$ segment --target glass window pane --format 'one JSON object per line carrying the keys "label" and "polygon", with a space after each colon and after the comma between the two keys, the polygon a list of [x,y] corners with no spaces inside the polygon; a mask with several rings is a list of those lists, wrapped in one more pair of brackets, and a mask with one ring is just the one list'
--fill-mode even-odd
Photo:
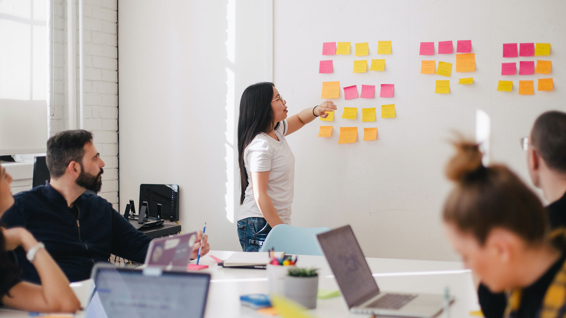
{"label": "glass window pane", "polygon": [[33,100],[47,100],[48,87],[47,83],[48,79],[48,43],[47,26],[34,26],[33,41],[33,90],[31,98]]}
{"label": "glass window pane", "polygon": [[30,65],[31,51],[31,28],[29,24],[0,19],[0,49],[0,99],[10,99],[29,100],[31,87],[31,70]]}
{"label": "glass window pane", "polygon": [[31,0],[2,0],[0,3],[0,14],[6,14],[12,16],[21,18],[30,19],[31,17]]}

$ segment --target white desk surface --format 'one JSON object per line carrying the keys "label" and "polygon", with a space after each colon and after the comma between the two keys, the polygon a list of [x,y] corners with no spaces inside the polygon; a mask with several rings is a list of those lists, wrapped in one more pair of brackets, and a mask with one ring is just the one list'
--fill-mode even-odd
{"label": "white desk surface", "polygon": [[[470,317],[469,312],[479,309],[476,293],[474,289],[471,274],[468,270],[463,269],[461,262],[428,261],[395,259],[367,258],[368,263],[381,290],[399,292],[443,294],[445,287],[449,286],[451,294],[455,296],[455,301],[450,307],[450,314],[441,313],[438,317]],[[262,293],[267,293],[268,289],[267,274],[266,270],[246,269],[231,269],[219,267],[209,255],[213,255],[221,259],[227,259],[233,251],[212,251],[206,256],[201,259],[201,264],[206,264],[210,266],[207,270],[212,276],[206,312],[206,318],[223,317],[265,318],[269,316],[259,314],[254,310],[240,305],[239,296],[247,294]],[[317,299],[317,309],[308,312],[314,317],[371,317],[367,315],[353,314],[349,313],[343,296],[325,300]],[[319,268],[319,289],[339,290],[337,284],[324,257],[320,256],[299,256],[298,266]],[[82,303],[86,303],[90,281],[80,284],[73,284],[74,289]],[[8,312],[2,309],[0,316],[5,317],[26,317],[27,313]],[[81,317],[83,313],[79,313],[76,317]]]}

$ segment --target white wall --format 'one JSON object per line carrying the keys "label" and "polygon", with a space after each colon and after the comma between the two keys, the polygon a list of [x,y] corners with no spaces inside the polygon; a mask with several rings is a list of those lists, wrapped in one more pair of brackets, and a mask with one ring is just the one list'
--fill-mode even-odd
{"label": "white wall", "polygon": [[180,186],[180,221],[185,231],[201,229],[204,222],[208,223],[207,229],[212,247],[218,249],[238,250],[239,246],[234,218],[239,206],[236,133],[239,99],[242,91],[251,83],[271,79],[270,34],[265,22],[270,20],[269,0],[246,1],[226,0],[222,1],[119,1],[119,60],[120,80],[119,84],[120,146],[120,201],[123,208],[130,198],[138,204],[140,183],[174,183]]}

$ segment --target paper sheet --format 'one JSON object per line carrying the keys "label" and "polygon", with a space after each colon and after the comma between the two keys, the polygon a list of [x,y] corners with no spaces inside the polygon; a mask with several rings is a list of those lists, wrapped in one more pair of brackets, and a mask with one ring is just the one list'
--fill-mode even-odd
{"label": "paper sheet", "polygon": [[336,53],[336,42],[327,42],[323,43],[323,55],[335,55]]}
{"label": "paper sheet", "polygon": [[356,43],[355,46],[355,56],[365,56],[369,55],[369,46],[367,42],[363,43]]}
{"label": "paper sheet", "polygon": [[326,99],[339,98],[340,94],[340,82],[338,81],[334,81],[330,82],[323,82],[322,85],[322,91],[321,98]]}
{"label": "paper sheet", "polygon": [[456,72],[474,72],[476,68],[475,59],[475,53],[469,53],[467,54],[456,54]]}
{"label": "paper sheet", "polygon": [[460,78],[458,84],[473,84],[473,78]]}
{"label": "paper sheet", "polygon": [[391,41],[378,41],[378,49],[377,54],[391,54],[392,50],[392,46]]}
{"label": "paper sheet", "polygon": [[514,62],[510,63],[502,63],[501,74],[502,75],[515,75],[516,73],[516,63]]}
{"label": "paper sheet", "polygon": [[509,58],[518,57],[517,43],[506,43],[504,44],[503,45],[503,57],[505,58]]}
{"label": "paper sheet", "polygon": [[549,43],[536,43],[535,52],[535,56],[543,56],[550,55],[551,48],[551,44]]}
{"label": "paper sheet", "polygon": [[553,91],[553,79],[551,78],[548,78],[544,79],[538,79],[538,91]]}
{"label": "paper sheet", "polygon": [[453,42],[451,41],[439,41],[439,45],[438,52],[440,54],[452,54],[453,52]]}
{"label": "paper sheet", "polygon": [[377,128],[364,128],[364,136],[363,141],[370,141],[377,140],[378,132]]}
{"label": "paper sheet", "polygon": [[352,119],[352,120],[356,119],[357,115],[357,108],[351,107],[344,107],[342,118],[347,119]]}
{"label": "paper sheet", "polygon": [[394,118],[396,117],[395,104],[391,104],[387,105],[382,105],[381,118]]}
{"label": "paper sheet", "polygon": [[420,55],[434,55],[434,42],[421,42],[420,45]]}
{"label": "paper sheet", "polygon": [[332,132],[333,130],[333,126],[320,126],[318,137],[331,137]]}
{"label": "paper sheet", "polygon": [[448,77],[452,76],[451,75],[452,63],[450,63],[439,61],[439,64],[437,69],[436,74]]}
{"label": "paper sheet", "polygon": [[350,53],[351,43],[349,42],[338,42],[337,47],[336,54],[341,55],[349,55]]}
{"label": "paper sheet", "polygon": [[358,129],[357,127],[340,127],[339,145],[340,144],[351,143],[355,143],[357,139]]}
{"label": "paper sheet", "polygon": [[358,95],[357,86],[355,85],[352,86],[344,87],[344,90],[345,100],[349,100],[354,99],[359,97]]}
{"label": "paper sheet", "polygon": [[370,70],[373,71],[384,71],[385,69],[385,59],[372,59]]}
{"label": "paper sheet", "polygon": [[525,80],[527,81],[519,81],[519,95],[534,95],[534,81],[530,80]]}
{"label": "paper sheet", "polygon": [[528,56],[534,56],[535,52],[535,47],[534,43],[520,43],[520,55],[521,57]]}
{"label": "paper sheet", "polygon": [[550,74],[551,72],[552,62],[550,61],[541,60],[537,60],[536,69],[535,68],[535,73],[542,74]]}
{"label": "paper sheet", "polygon": [[434,60],[422,60],[421,63],[421,74],[435,74],[436,67],[435,62]]}
{"label": "paper sheet", "polygon": [[367,72],[367,60],[355,60],[354,63],[353,73],[363,73]]}
{"label": "paper sheet", "polygon": [[448,80],[437,80],[436,82],[435,93],[438,94],[449,94],[450,92],[450,81]]}
{"label": "paper sheet", "polygon": [[375,85],[362,85],[361,99],[362,98],[364,98],[373,99],[375,95]]}
{"label": "paper sheet", "polygon": [[363,108],[362,111],[362,122],[375,122],[376,120],[376,108]]}
{"label": "paper sheet", "polygon": [[333,61],[331,60],[321,60],[320,62],[319,69],[319,73],[333,73]]}
{"label": "paper sheet", "polygon": [[457,53],[471,53],[472,49],[472,41],[470,40],[460,40],[458,41],[457,42]]}
{"label": "paper sheet", "polygon": [[534,61],[520,61],[520,68],[519,75],[530,75],[534,74],[535,66]]}
{"label": "paper sheet", "polygon": [[508,92],[512,91],[513,85],[513,81],[501,81],[501,79],[498,83],[497,91],[504,91]]}
{"label": "paper sheet", "polygon": [[394,96],[394,84],[381,84],[381,86],[380,97],[389,98],[395,97]]}

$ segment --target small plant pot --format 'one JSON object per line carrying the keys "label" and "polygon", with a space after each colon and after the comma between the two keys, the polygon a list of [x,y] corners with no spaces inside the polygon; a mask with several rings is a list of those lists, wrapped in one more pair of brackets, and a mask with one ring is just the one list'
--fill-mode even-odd
{"label": "small plant pot", "polygon": [[290,299],[302,305],[308,309],[312,309],[316,308],[317,301],[318,285],[318,276],[310,277],[301,277],[285,276],[285,296]]}

